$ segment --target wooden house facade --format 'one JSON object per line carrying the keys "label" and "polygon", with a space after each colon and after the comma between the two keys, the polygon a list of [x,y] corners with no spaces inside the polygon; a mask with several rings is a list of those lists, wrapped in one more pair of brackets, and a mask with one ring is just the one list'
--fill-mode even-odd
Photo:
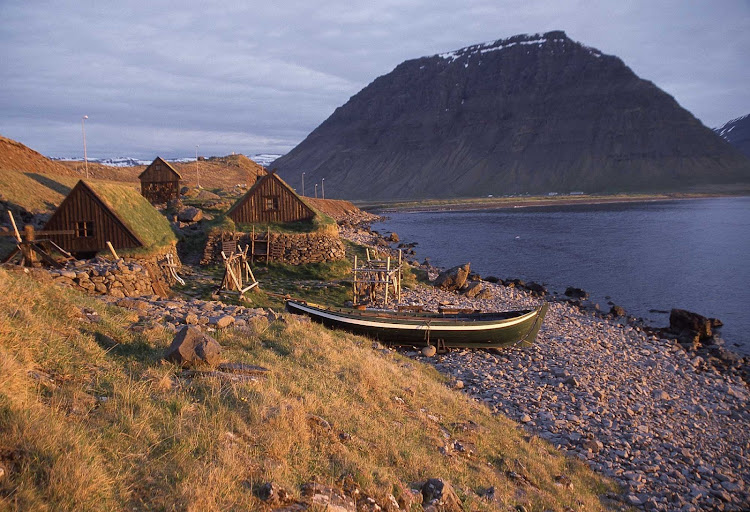
{"label": "wooden house facade", "polygon": [[171,200],[175,200],[179,198],[180,185],[181,175],[167,162],[160,157],[157,157],[139,176],[141,184],[141,194],[152,204],[159,204],[166,203]]}
{"label": "wooden house facade", "polygon": [[275,223],[285,223],[312,219],[315,215],[313,209],[287,184],[274,172],[266,175],[258,179],[251,189],[230,208],[227,214],[236,224]]}
{"label": "wooden house facade", "polygon": [[51,234],[46,236],[64,249],[80,257],[89,257],[100,251],[106,250],[108,241],[117,249],[153,248],[157,246],[173,244],[176,240],[168,221],[143,197],[133,188],[123,185],[85,182],[81,179],[69,193],[47,222],[40,235],[44,235],[44,231],[64,231],[66,234]]}

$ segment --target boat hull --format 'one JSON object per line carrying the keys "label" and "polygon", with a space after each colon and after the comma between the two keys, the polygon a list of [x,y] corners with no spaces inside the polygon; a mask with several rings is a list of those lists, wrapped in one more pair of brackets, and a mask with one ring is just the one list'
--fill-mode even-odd
{"label": "boat hull", "polygon": [[298,301],[287,301],[287,310],[292,313],[305,315],[329,328],[345,330],[356,334],[363,335],[388,344],[407,345],[438,345],[448,347],[479,348],[496,348],[519,344],[530,344],[534,342],[548,308],[547,302],[535,309],[492,314],[450,315],[361,311],[343,308],[327,308]]}

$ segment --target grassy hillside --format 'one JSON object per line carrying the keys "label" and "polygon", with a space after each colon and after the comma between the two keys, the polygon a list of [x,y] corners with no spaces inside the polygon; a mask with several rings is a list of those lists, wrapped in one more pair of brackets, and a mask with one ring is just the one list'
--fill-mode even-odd
{"label": "grassy hillside", "polygon": [[[448,388],[437,372],[390,351],[373,349],[367,340],[292,320],[271,323],[259,322],[248,332],[228,331],[218,334],[226,359],[269,367],[271,375],[256,382],[229,383],[213,378],[184,376],[176,366],[159,361],[172,336],[157,326],[138,334],[127,328],[137,317],[130,311],[108,308],[94,299],[32,281],[27,275],[0,270],[0,463],[6,474],[0,478],[0,510],[265,510],[253,490],[271,480],[298,496],[301,483],[313,480],[334,485],[346,474],[379,502],[388,494],[403,495],[412,483],[439,476],[452,482],[467,510],[507,510],[521,504],[529,510],[602,510],[599,495],[613,489],[577,460],[564,458],[543,441],[526,435],[518,426]],[[456,441],[465,448],[445,456],[440,449]],[[476,494],[494,486],[497,500],[489,501]],[[91,311],[99,312],[100,321],[86,320]]]}

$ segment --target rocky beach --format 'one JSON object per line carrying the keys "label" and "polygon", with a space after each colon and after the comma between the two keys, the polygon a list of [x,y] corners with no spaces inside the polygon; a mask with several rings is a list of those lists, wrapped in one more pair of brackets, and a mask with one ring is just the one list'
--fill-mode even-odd
{"label": "rocky beach", "polygon": [[[512,348],[496,352],[454,349],[430,358],[416,351],[406,351],[410,356],[428,363],[451,379],[452,384],[495,411],[519,422],[529,433],[545,439],[623,485],[625,502],[642,510],[747,510],[750,504],[747,485],[750,480],[750,420],[748,388],[738,373],[722,371],[670,339],[663,338],[626,318],[609,317],[566,302],[553,302],[534,346],[527,348]],[[404,293],[404,303],[422,304],[431,310],[444,303],[487,311],[515,309],[536,305],[542,299],[527,290],[482,281],[486,299],[469,298],[465,295],[422,286]],[[342,235],[356,242],[382,248],[387,245],[378,234],[359,229],[346,229]],[[438,269],[429,268],[433,280]]]}

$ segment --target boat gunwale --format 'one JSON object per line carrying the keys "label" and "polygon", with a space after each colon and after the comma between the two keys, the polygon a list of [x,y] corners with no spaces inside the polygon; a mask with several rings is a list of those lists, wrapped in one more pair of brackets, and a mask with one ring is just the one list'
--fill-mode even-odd
{"label": "boat gunwale", "polygon": [[[396,311],[392,314],[362,314],[356,310],[336,309],[300,301],[288,300],[293,306],[303,311],[307,308],[313,311],[308,313],[324,316],[330,320],[365,327],[374,327],[388,329],[444,331],[483,331],[499,329],[503,329],[532,320],[539,313],[542,306],[538,306],[532,309],[493,313],[477,313],[462,315],[453,314],[442,316],[438,313],[433,316],[418,314],[400,315]],[[501,318],[488,319],[469,319],[461,321],[462,316],[466,317],[471,315],[505,315]],[[513,313],[519,313],[514,316],[506,316]]]}

